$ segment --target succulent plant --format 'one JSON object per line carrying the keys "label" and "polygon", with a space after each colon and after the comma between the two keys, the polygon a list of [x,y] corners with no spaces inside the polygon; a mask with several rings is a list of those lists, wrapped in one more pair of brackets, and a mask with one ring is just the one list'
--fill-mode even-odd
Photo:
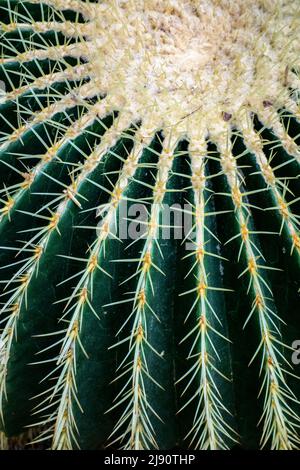
{"label": "succulent plant", "polygon": [[299,300],[299,267],[300,51],[300,7],[294,0],[126,0],[88,1],[78,0],[1,0],[0,115],[0,423],[2,448],[28,428],[31,442],[55,449],[93,449],[108,446],[125,449],[168,449],[177,446],[195,449],[229,449],[240,445],[246,448],[291,449],[299,447],[300,395],[296,340],[300,339]]}

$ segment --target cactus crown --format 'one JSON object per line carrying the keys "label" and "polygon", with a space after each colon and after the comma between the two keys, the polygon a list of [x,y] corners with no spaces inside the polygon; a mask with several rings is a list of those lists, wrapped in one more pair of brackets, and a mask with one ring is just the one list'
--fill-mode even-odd
{"label": "cactus crown", "polygon": [[[299,67],[300,9],[294,0],[259,0],[252,2],[221,0],[157,0],[99,1],[63,0],[25,1],[0,0],[1,38],[0,78],[4,86],[0,96],[0,264],[0,334],[0,405],[1,445],[30,425],[34,443],[47,442],[54,449],[94,448],[107,443],[127,449],[170,448],[177,444],[203,449],[227,449],[241,442],[244,446],[292,449],[299,446],[299,388],[290,358],[300,329],[295,310],[299,280],[299,160],[300,156]],[[141,228],[132,239],[120,233],[133,217],[135,204],[145,207],[145,218],[133,223]],[[187,216],[190,225],[180,240],[163,234],[163,229],[175,227],[176,215]],[[174,220],[164,221],[169,207],[174,207]]]}

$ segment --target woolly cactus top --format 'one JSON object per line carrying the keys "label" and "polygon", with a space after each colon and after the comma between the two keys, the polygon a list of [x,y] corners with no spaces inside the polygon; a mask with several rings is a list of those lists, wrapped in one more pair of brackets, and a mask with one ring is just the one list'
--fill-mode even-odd
{"label": "woolly cactus top", "polygon": [[[91,69],[93,93],[105,94],[109,103],[136,119],[146,120],[150,132],[157,128],[173,126],[181,133],[192,132],[194,128],[198,137],[209,133],[218,134],[224,132],[224,121],[241,122],[247,112],[252,111],[268,119],[267,104],[284,105],[297,113],[296,107],[291,101],[286,87],[292,79],[288,72],[299,56],[300,50],[298,33],[300,20],[299,7],[296,1],[268,0],[249,1],[208,0],[203,2],[167,0],[108,1],[97,4],[81,5],[72,1],[55,0],[49,4],[59,7],[72,8],[81,12],[88,21],[84,24],[66,25],[64,32],[70,35],[83,34],[86,39],[75,46],[73,50],[86,56]],[[59,52],[53,49],[53,57]]]}
{"label": "woolly cactus top", "polygon": [[[259,446],[289,450],[300,444],[298,404],[289,369],[294,331],[295,313],[291,307],[296,297],[300,255],[299,206],[300,115],[299,108],[300,6],[295,0],[220,0],[186,1],[164,0],[92,1],[70,0],[0,0],[1,34],[0,77],[7,89],[1,91],[0,114],[0,329],[0,429],[11,437],[30,424],[44,427],[35,442],[50,441],[52,449],[92,448],[107,442],[126,449],[171,448],[180,441],[202,449],[231,448],[237,441],[259,432]],[[130,219],[122,214],[122,203],[146,205],[145,236],[120,241],[114,226]],[[180,212],[189,215],[192,227],[181,241],[162,237],[164,207],[175,203],[180,203]],[[175,431],[177,415],[181,434],[179,441]],[[245,339],[245,352],[235,350]],[[248,405],[248,391],[256,417]],[[231,289],[236,289],[234,300],[230,300]],[[182,241],[191,242],[189,250]]]}
{"label": "woolly cactus top", "polygon": [[[142,119],[149,115],[154,126],[165,126],[176,125],[184,132],[187,127],[196,128],[200,134],[222,130],[222,112],[232,114],[234,119],[239,119],[242,110],[246,109],[261,112],[264,100],[274,101],[287,99],[284,89],[286,66],[293,63],[299,54],[299,42],[296,32],[300,19],[293,15],[296,10],[295,2],[285,2],[284,10],[280,10],[277,2],[264,1],[252,2],[233,2],[216,0],[205,2],[188,1],[184,2],[174,1],[160,2],[155,0],[143,2],[110,2],[99,5],[104,14],[96,15],[95,28],[90,34],[91,51],[88,55],[95,71],[95,77],[99,77],[100,89],[113,98],[120,100],[119,105]],[[104,40],[101,32],[103,27],[108,33]],[[189,124],[183,121],[190,115]]]}

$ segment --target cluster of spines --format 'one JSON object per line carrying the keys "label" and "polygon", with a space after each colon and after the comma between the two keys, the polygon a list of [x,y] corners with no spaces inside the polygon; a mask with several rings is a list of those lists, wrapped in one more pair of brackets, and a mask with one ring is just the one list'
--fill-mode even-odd
{"label": "cluster of spines", "polygon": [[291,403],[297,400],[286,381],[287,372],[282,365],[282,361],[290,365],[281,351],[282,347],[290,348],[282,342],[279,323],[283,322],[277,314],[272,291],[264,273],[265,270],[278,269],[266,265],[264,257],[257,242],[257,235],[269,232],[254,231],[251,221],[252,217],[249,205],[245,200],[247,193],[242,191],[243,183],[236,160],[232,155],[232,145],[229,133],[219,144],[221,163],[228,180],[237,223],[240,232],[237,236],[241,241],[238,258],[245,252],[246,266],[239,277],[248,276],[248,285],[247,292],[252,298],[252,308],[245,322],[245,326],[253,316],[257,316],[260,330],[261,339],[258,347],[250,362],[250,365],[258,354],[262,354],[260,374],[262,378],[262,383],[259,394],[265,393],[264,406],[262,417],[263,431],[260,446],[265,447],[270,440],[274,449],[291,449],[298,446],[299,440],[296,430],[299,422],[299,418],[292,408]]}
{"label": "cluster of spines", "polygon": [[159,243],[160,215],[165,195],[168,190],[167,185],[171,170],[177,143],[177,136],[166,135],[164,139],[163,148],[157,164],[157,176],[153,188],[153,199],[145,229],[141,236],[145,239],[139,259],[123,260],[137,263],[137,268],[133,276],[126,280],[136,278],[134,297],[128,300],[132,302],[132,310],[125,323],[131,320],[132,325],[130,334],[127,340],[129,345],[128,353],[119,366],[120,373],[118,378],[127,375],[128,381],[115,400],[119,400],[114,407],[126,401],[127,405],[112,434],[115,435],[123,427],[123,431],[118,438],[123,444],[124,449],[142,450],[151,447],[157,447],[152,423],[148,413],[153,413],[157,418],[161,419],[155,410],[155,404],[149,402],[145,385],[145,380],[149,379],[157,386],[162,388],[149,371],[146,356],[147,349],[160,357],[160,353],[150,344],[148,337],[148,316],[154,316],[159,321],[155,311],[155,305],[151,305],[148,296],[149,291],[155,295],[151,277],[154,270],[158,271],[161,275],[165,275],[155,263],[153,259],[154,248],[160,250]]}
{"label": "cluster of spines", "polygon": [[[291,245],[291,254],[295,251],[298,257],[300,254],[299,224],[297,216],[291,211],[290,207],[298,201],[297,197],[288,202],[285,198],[286,194],[290,191],[287,185],[287,178],[275,176],[276,170],[292,162],[294,158],[295,152],[290,152],[290,154],[294,156],[287,161],[274,167],[271,166],[271,161],[268,160],[263,150],[263,143],[258,133],[255,132],[253,128],[244,117],[244,122],[241,122],[242,135],[247,147],[255,156],[260,169],[259,173],[263,176],[267,189],[271,190],[275,205],[271,207],[267,208],[267,210],[276,210],[279,214],[281,220],[280,235],[285,227],[290,237]],[[283,131],[282,126],[280,133],[285,135],[285,140],[291,140],[287,133]],[[292,150],[295,150],[296,145],[294,140],[292,140],[293,144]],[[280,146],[283,142],[279,139]]]}
{"label": "cluster of spines", "polygon": [[[74,399],[80,408],[80,404],[76,398],[76,354],[78,347],[86,354],[80,340],[80,333],[84,308],[87,304],[93,313],[98,316],[92,305],[93,287],[93,274],[96,269],[104,270],[99,263],[105,249],[105,242],[110,234],[114,221],[112,209],[107,214],[97,239],[89,249],[89,254],[88,258],[81,259],[64,256],[64,258],[86,263],[84,269],[62,282],[62,284],[76,278],[80,278],[75,287],[70,298],[58,302],[65,302],[64,314],[61,320],[69,322],[67,328],[54,333],[63,336],[51,346],[55,347],[61,342],[61,349],[58,358],[53,358],[57,365],[48,378],[55,379],[55,383],[50,389],[42,394],[47,396],[42,401],[37,411],[39,413],[44,412],[46,408],[51,408],[50,416],[45,420],[47,424],[53,422],[52,427],[43,431],[42,435],[38,437],[36,441],[52,439],[52,448],[57,449],[71,449],[76,441],[76,425],[73,414],[73,405]],[[66,209],[66,202],[71,201],[78,204],[77,195],[74,191],[74,187],[78,188],[78,193],[80,197],[80,183],[86,180],[92,172],[98,166],[114,144],[116,139],[129,124],[126,118],[122,120],[117,119],[112,127],[108,130],[100,143],[87,158],[76,179],[63,193],[63,202],[58,206],[57,213],[62,215]],[[60,223],[58,217],[56,225]],[[113,211],[115,205],[111,204]],[[68,194],[71,190],[72,197]]]}
{"label": "cluster of spines", "polygon": [[[261,342],[255,354],[263,357],[261,373],[262,379],[262,390],[265,394],[264,411],[262,417],[263,427],[262,447],[271,440],[273,448],[291,448],[297,445],[296,429],[298,419],[288,402],[296,400],[285,381],[286,372],[281,365],[282,355],[279,348],[283,346],[277,324],[278,316],[270,304],[272,296],[269,285],[265,279],[264,270],[270,268],[264,264],[264,259],[256,240],[259,232],[252,230],[250,204],[244,201],[250,193],[242,191],[243,181],[235,158],[231,151],[230,131],[226,130],[224,139],[215,138],[221,157],[222,170],[228,180],[230,192],[226,194],[232,198],[241,241],[239,257],[244,250],[248,264],[240,275],[249,277],[249,293],[252,299],[252,309],[246,322],[255,315],[259,319]],[[132,388],[121,397],[129,403],[114,431],[129,421],[121,438],[125,448],[143,448],[156,443],[146,410],[149,405],[143,386],[143,374],[147,374],[146,365],[142,363],[142,346],[147,343],[145,306],[155,314],[155,308],[146,304],[145,285],[149,286],[151,269],[155,269],[151,257],[151,248],[154,243],[159,207],[165,193],[173,153],[168,146],[161,154],[158,165],[158,177],[154,192],[153,200],[144,252],[138,260],[138,282],[133,301],[133,326],[129,339],[129,365],[130,381],[127,385]],[[61,371],[56,384],[51,390],[50,399],[58,394],[57,408],[48,420],[55,423],[51,433],[54,448],[71,448],[76,440],[76,425],[70,403],[76,398],[75,361],[69,350],[80,346],[80,325],[83,307],[87,302],[91,306],[91,290],[93,273],[96,268],[102,269],[98,260],[110,230],[110,223],[115,215],[124,190],[128,161],[135,172],[137,160],[131,161],[129,156],[114,191],[110,195],[109,207],[100,207],[100,212],[108,211],[96,242],[90,250],[90,256],[83,260],[86,266],[68,303],[71,318],[67,329],[63,330],[62,346],[58,366]],[[196,341],[200,342],[199,367],[200,383],[198,392],[202,399],[203,406],[199,406],[191,432],[195,431],[198,438],[196,446],[208,448],[223,448],[222,432],[229,432],[219,415],[218,392],[208,378],[213,365],[206,353],[209,331],[208,312],[213,313],[207,302],[206,291],[215,287],[209,285],[204,260],[208,255],[203,247],[205,203],[204,199],[205,163],[200,165],[200,174],[197,178],[199,157],[192,157],[198,152],[203,156],[203,146],[191,151],[193,189],[195,196],[196,230],[199,244],[194,254],[199,269],[199,284],[196,290],[202,313],[196,329]],[[2,309],[4,326],[0,345],[3,350],[2,374],[4,378],[10,342],[16,333],[19,306],[26,301],[26,291],[32,275],[37,271],[39,262],[51,232],[58,229],[59,219],[69,201],[80,206],[80,195],[77,189],[80,183],[99,162],[98,157],[89,156],[83,166],[75,169],[78,175],[69,186],[63,186],[63,191],[51,204],[57,205],[55,211],[48,217],[46,226],[41,228],[34,237],[21,248],[4,248],[31,253],[29,257],[22,260],[16,274],[7,284],[18,283]],[[281,231],[285,226],[291,238],[291,251],[299,255],[300,247],[297,216],[289,209],[296,200],[285,202],[285,195],[288,190],[286,183],[276,176],[270,162],[266,158],[261,140],[250,124],[247,116],[241,127],[241,134],[249,150],[254,153],[267,186],[272,192],[276,205],[267,209],[277,210],[282,220]],[[105,104],[105,97],[103,102],[88,106],[88,110],[75,125],[69,127],[62,138],[58,139],[42,158],[40,163],[29,172],[24,172],[24,181],[17,185],[3,190],[7,197],[3,202],[1,219],[10,218],[15,201],[23,192],[29,190],[36,175],[44,172],[44,166],[70,141],[76,138],[96,119],[101,120],[114,106]],[[27,131],[34,131],[34,126],[42,122],[54,123],[51,118],[58,112],[66,113],[69,107],[83,104],[86,99],[94,97],[96,89],[92,83],[78,88],[79,99],[74,89],[59,101],[42,109],[28,121],[3,138],[1,151],[8,150],[12,142],[20,141]],[[7,94],[7,100],[16,100],[26,92],[52,85],[61,80],[85,78],[88,73],[88,64],[64,71],[45,75]],[[283,146],[293,158],[299,161],[299,147],[285,129],[271,103],[265,103],[265,114],[259,116],[265,126],[271,128],[279,139],[272,147]],[[44,57],[61,61],[63,55],[81,57],[86,46],[67,44],[34,52],[30,51],[10,57],[4,58],[2,63],[37,61]],[[79,25],[77,30],[51,22],[51,28],[59,30],[67,36],[82,36],[85,25]],[[72,2],[55,2],[63,9],[71,8],[86,14],[91,10],[82,3]],[[105,147],[105,153],[114,141],[131,122],[126,118],[115,131],[114,136]],[[39,23],[34,22],[28,13],[33,32],[42,33]],[[4,33],[19,28],[14,18],[9,26],[4,26]],[[299,114],[297,106],[288,99],[288,107],[297,118]],[[1,380],[1,399],[5,398],[5,380]],[[46,220],[42,214],[27,214],[39,218]],[[44,411],[48,396],[39,411]],[[48,439],[49,433],[42,437]]]}
{"label": "cluster of spines", "polygon": [[[76,348],[80,347],[86,358],[86,353],[80,339],[81,329],[86,307],[97,317],[99,317],[93,306],[94,274],[96,270],[100,270],[106,277],[111,275],[101,266],[105,255],[106,243],[109,237],[115,237],[116,217],[123,193],[136,170],[142,148],[142,142],[145,142],[144,128],[138,130],[135,136],[134,147],[123,162],[123,166],[113,190],[102,187],[95,181],[89,180],[92,184],[108,193],[109,201],[96,209],[99,215],[104,214],[98,227],[88,227],[97,231],[97,237],[89,249],[88,257],[81,259],[65,256],[69,260],[84,263],[84,267],[77,273],[63,282],[68,282],[73,279],[79,278],[70,297],[59,302],[66,303],[62,320],[66,317],[68,318],[68,328],[64,331],[57,331],[58,335],[64,334],[58,342],[62,344],[57,363],[57,366],[49,378],[56,374],[58,367],[60,371],[53,386],[45,392],[46,397],[36,412],[41,413],[48,407],[52,409],[46,422],[54,423],[38,437],[36,441],[52,439],[54,449],[70,449],[77,444],[76,436],[77,430],[73,412],[74,404],[81,409],[77,396],[76,381]],[[98,156],[91,167],[96,168],[102,158],[109,153],[116,137],[120,136],[129,123],[127,119],[123,119],[110,128],[105,135],[100,145],[93,153]],[[53,398],[56,406],[53,412]],[[58,344],[54,342],[53,347]],[[92,168],[88,168],[90,173]]]}
{"label": "cluster of spines", "polygon": [[196,382],[196,390],[183,406],[180,411],[184,410],[191,402],[196,402],[193,424],[185,438],[190,440],[190,445],[197,449],[225,449],[236,440],[235,432],[224,418],[224,414],[228,416],[230,412],[222,402],[222,394],[216,382],[216,374],[223,380],[229,380],[221,371],[219,365],[221,360],[212,338],[212,333],[227,341],[229,340],[214,327],[212,323],[217,323],[220,330],[223,326],[218,314],[210,303],[207,293],[212,290],[216,296],[221,291],[229,291],[225,288],[212,285],[209,279],[210,273],[206,266],[207,259],[212,256],[224,261],[221,255],[208,251],[207,246],[210,237],[220,243],[216,236],[207,225],[207,217],[217,216],[219,212],[215,211],[211,212],[207,211],[207,204],[211,196],[207,181],[207,173],[206,168],[208,159],[207,144],[204,140],[197,140],[197,135],[188,148],[191,160],[191,186],[193,195],[192,214],[195,220],[190,232],[195,232],[193,243],[195,249],[183,258],[193,257],[194,261],[186,276],[191,276],[196,268],[196,287],[179,295],[194,295],[195,297],[185,319],[186,322],[194,311],[200,311],[196,317],[196,324],[180,342],[193,338],[192,344],[187,359],[193,363],[189,370],[182,376],[178,382],[189,379],[181,395],[184,396],[191,386]]}

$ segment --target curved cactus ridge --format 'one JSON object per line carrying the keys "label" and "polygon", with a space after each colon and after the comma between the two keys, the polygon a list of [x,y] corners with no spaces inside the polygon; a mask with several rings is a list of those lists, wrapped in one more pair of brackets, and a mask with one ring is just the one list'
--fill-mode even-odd
{"label": "curved cactus ridge", "polygon": [[292,449],[300,447],[299,366],[293,363],[296,340],[300,338],[299,303],[299,272],[300,46],[300,7],[294,0],[202,0],[111,0],[103,1],[63,0],[0,0],[0,203],[0,442],[4,449],[10,439],[28,429],[34,443],[55,449],[92,449],[110,446],[125,449],[167,449],[176,446],[197,449],[227,449],[240,445],[246,448]]}

